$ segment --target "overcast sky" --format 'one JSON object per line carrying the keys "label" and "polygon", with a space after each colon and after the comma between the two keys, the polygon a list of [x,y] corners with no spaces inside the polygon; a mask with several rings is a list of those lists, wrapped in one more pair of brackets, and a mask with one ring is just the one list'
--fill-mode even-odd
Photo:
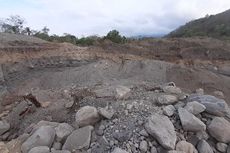
{"label": "overcast sky", "polygon": [[154,35],[165,34],[173,30],[179,26],[193,19],[203,17],[207,14],[215,14],[230,9],[230,0],[0,0],[0,18],[4,18],[13,15],[19,15],[25,18],[27,22],[27,25],[35,29],[40,29],[45,26],[47,26],[51,29],[51,33],[61,34],[66,33],[74,34],[77,36],[85,36],[97,34],[100,35],[105,35],[109,30],[116,29],[126,36],[149,35]]}

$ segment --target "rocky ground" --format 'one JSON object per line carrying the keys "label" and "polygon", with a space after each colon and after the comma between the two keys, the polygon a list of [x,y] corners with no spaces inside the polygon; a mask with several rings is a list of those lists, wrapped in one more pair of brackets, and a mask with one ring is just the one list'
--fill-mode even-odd
{"label": "rocky ground", "polygon": [[58,44],[45,42],[36,38],[4,34],[0,34],[0,121],[0,153],[138,153],[230,153],[230,111],[228,106],[230,98],[229,44],[212,39],[153,39],[137,41],[133,41],[123,45],[107,43],[89,47],[78,47],[68,44]]}
{"label": "rocky ground", "polygon": [[[29,153],[81,153],[85,152],[94,153],[124,153],[128,152],[133,153],[197,153],[195,152],[204,153],[229,153],[230,149],[228,145],[230,142],[230,124],[229,119],[230,111],[227,103],[223,100],[224,95],[221,91],[216,91],[214,96],[206,95],[202,89],[198,89],[192,94],[185,93],[171,81],[170,83],[158,85],[154,84],[142,84],[130,86],[116,85],[100,85],[84,87],[85,88],[73,87],[60,92],[58,98],[64,98],[62,105],[56,113],[44,111],[55,105],[44,101],[40,107],[36,107],[33,102],[26,99],[23,100],[6,115],[0,123],[1,145],[1,152],[6,153],[16,152]],[[38,122],[27,125],[25,121],[29,122],[34,116]],[[12,120],[12,115],[16,117],[18,115],[18,121]],[[38,115],[44,120],[40,121]],[[58,117],[58,112],[62,115]]]}

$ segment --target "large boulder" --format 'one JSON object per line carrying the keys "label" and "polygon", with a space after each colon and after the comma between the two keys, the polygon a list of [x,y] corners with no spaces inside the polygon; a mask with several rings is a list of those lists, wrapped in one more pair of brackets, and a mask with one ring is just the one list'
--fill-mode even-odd
{"label": "large boulder", "polygon": [[178,111],[178,112],[182,126],[184,130],[189,131],[195,132],[199,131],[203,131],[206,130],[206,125],[199,119],[191,113],[187,111],[187,110],[183,108],[179,108]]}
{"label": "large boulder", "polygon": [[159,95],[157,98],[157,103],[160,105],[167,105],[172,104],[178,101],[178,98],[176,96],[172,95]]}
{"label": "large boulder", "polygon": [[230,142],[230,124],[227,120],[222,117],[215,117],[208,126],[208,131],[212,137],[213,137],[217,140],[221,142],[228,143]]}
{"label": "large boulder", "polygon": [[167,149],[171,149],[171,150],[175,148],[176,138],[177,140],[176,133],[174,127],[172,123],[167,116],[162,115],[155,113],[149,117],[146,124],[145,123],[145,128],[149,134],[155,138],[163,147]]}
{"label": "large boulder", "polygon": [[86,149],[88,149],[90,144],[91,138],[91,133],[93,129],[93,127],[91,126],[88,126],[81,128],[74,131],[68,136],[65,143],[62,148],[64,150],[68,150],[72,152],[75,150]]}
{"label": "large boulder", "polygon": [[29,150],[35,147],[42,146],[46,146],[50,148],[54,140],[55,136],[55,130],[50,126],[43,126],[41,127],[37,130],[22,144],[21,149],[23,153],[28,153]]}
{"label": "large boulder", "polygon": [[58,142],[63,142],[67,137],[68,136],[73,132],[74,128],[68,124],[66,123],[62,123],[60,124],[55,128],[56,134],[56,138]]}
{"label": "large boulder", "polygon": [[2,121],[0,121],[0,135],[4,134],[6,132],[10,129],[10,124],[4,120]]}
{"label": "large boulder", "polygon": [[206,107],[206,110],[205,111],[211,114],[218,116],[222,116],[229,115],[230,113],[229,107],[228,106],[226,102],[222,99],[220,99],[210,95],[201,95],[193,94],[188,97],[188,102],[196,101],[202,104]]}
{"label": "large boulder", "polygon": [[213,151],[210,145],[204,140],[200,140],[197,146],[197,148],[199,152],[200,153],[213,153]]}
{"label": "large boulder", "polygon": [[184,108],[191,113],[195,115],[202,113],[204,110],[205,112],[206,107],[202,104],[198,102],[194,101],[195,102],[191,102],[187,103],[185,107]]}
{"label": "large boulder", "polygon": [[77,112],[75,118],[76,120],[76,124],[77,123],[79,127],[81,127],[89,125],[93,125],[99,121],[100,119],[99,113],[98,112],[96,108],[91,106],[85,106],[83,107]]}

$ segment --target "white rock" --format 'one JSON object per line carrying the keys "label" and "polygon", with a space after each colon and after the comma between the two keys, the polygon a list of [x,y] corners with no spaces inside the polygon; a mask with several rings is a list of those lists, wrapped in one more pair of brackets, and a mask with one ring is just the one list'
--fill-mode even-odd
{"label": "white rock", "polygon": [[179,141],[176,146],[176,150],[179,151],[181,151],[187,153],[194,153],[195,152],[195,148],[192,144],[185,141]]}
{"label": "white rock", "polygon": [[172,95],[161,95],[157,97],[157,103],[161,105],[167,105],[172,104],[178,101],[178,98],[176,96]]}
{"label": "white rock", "polygon": [[181,89],[175,86],[165,86],[164,85],[163,90],[165,93],[178,94],[182,93]]}
{"label": "white rock", "polygon": [[228,143],[230,142],[230,124],[227,120],[222,117],[215,117],[208,126],[208,130],[209,134],[217,140],[221,142]]}
{"label": "white rock", "polygon": [[191,113],[195,115],[202,113],[204,110],[205,112],[206,107],[202,104],[198,102],[194,101],[195,102],[191,102],[187,103],[185,107],[184,108]]}
{"label": "white rock", "polygon": [[179,113],[180,120],[182,124],[183,129],[187,131],[197,132],[198,131],[202,131],[206,130],[206,125],[200,120],[191,113],[187,111],[187,110],[183,108],[179,108],[178,111],[178,115]]}
{"label": "white rock", "polygon": [[128,153],[128,152],[124,150],[117,147],[111,152],[114,153]]}
{"label": "white rock", "polygon": [[155,138],[164,148],[169,149],[173,149],[175,148],[176,138],[177,140],[176,133],[174,127],[172,123],[167,116],[162,115],[155,113],[149,117],[147,123],[145,124],[145,128],[147,132]]}
{"label": "white rock", "polygon": [[91,133],[93,129],[93,127],[91,126],[88,126],[81,128],[74,131],[68,136],[65,143],[62,148],[64,150],[68,150],[72,152],[75,150],[84,149],[88,149],[90,144],[91,138]]}
{"label": "white rock", "polygon": [[35,147],[42,146],[52,147],[51,146],[54,140],[55,136],[55,131],[52,127],[48,126],[43,126],[41,127],[37,130],[22,144],[21,149],[23,153],[28,153],[29,150]]}
{"label": "white rock", "polygon": [[96,108],[91,106],[85,106],[83,107],[77,112],[75,117],[76,121],[76,122],[79,126],[80,127],[86,126],[89,125],[93,125],[99,121],[100,119],[99,113],[98,112]]}
{"label": "white rock", "polygon": [[56,134],[56,138],[58,142],[60,142],[64,141],[67,137],[68,136],[73,132],[74,128],[68,124],[66,123],[62,123],[60,124],[55,128]]}
{"label": "white rock", "polygon": [[30,150],[29,153],[50,153],[50,151],[49,147],[45,146],[37,146],[39,147],[35,147]]}
{"label": "white rock", "polygon": [[204,140],[200,140],[197,146],[197,148],[199,152],[200,153],[213,153],[213,151],[210,145]]}
{"label": "white rock", "polygon": [[117,86],[116,89],[116,98],[118,99],[127,98],[127,97],[131,90],[130,89],[130,88],[123,86]]}
{"label": "white rock", "polygon": [[163,111],[164,115],[169,116],[169,117],[173,115],[176,110],[174,106],[172,105],[167,105],[169,106],[165,106],[163,109]]}
{"label": "white rock", "polygon": [[140,148],[139,148],[141,152],[142,153],[146,153],[148,149],[148,143],[147,142],[143,140],[143,141],[140,142]]}
{"label": "white rock", "polygon": [[224,143],[220,143],[220,142],[216,144],[216,146],[217,150],[223,153],[225,153],[227,151],[228,145]]}
{"label": "white rock", "polygon": [[105,108],[99,108],[99,111],[98,109],[99,114],[107,119],[112,119],[112,118],[114,114],[114,110],[112,109],[108,109],[107,107]]}

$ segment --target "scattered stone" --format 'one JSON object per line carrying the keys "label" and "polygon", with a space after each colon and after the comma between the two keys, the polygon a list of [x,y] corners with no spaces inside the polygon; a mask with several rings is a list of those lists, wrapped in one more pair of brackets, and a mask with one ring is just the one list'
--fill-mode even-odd
{"label": "scattered stone", "polygon": [[75,150],[84,149],[88,149],[90,144],[91,138],[91,133],[93,129],[93,127],[91,126],[88,126],[81,128],[74,131],[68,136],[65,143],[62,148],[64,150],[68,150],[72,152]]}
{"label": "scattered stone", "polygon": [[116,87],[116,96],[114,96],[118,99],[120,99],[127,98],[129,93],[130,93],[131,89],[130,91],[130,88],[123,86],[120,85]]}
{"label": "scattered stone", "polygon": [[5,143],[4,142],[0,142],[0,152],[3,153],[10,153]]}
{"label": "scattered stone", "polygon": [[225,97],[223,92],[221,91],[215,91],[214,90],[213,95],[219,98],[224,99]]}
{"label": "scattered stone", "polygon": [[138,133],[143,136],[148,137],[149,135],[145,129],[142,130]]}
{"label": "scattered stone", "polygon": [[181,122],[184,130],[189,131],[195,132],[199,131],[206,130],[206,125],[191,113],[187,111],[187,110],[183,108],[179,108],[178,111],[180,119]]}
{"label": "scattered stone", "polygon": [[230,153],[230,144],[227,149],[227,153]]}
{"label": "scattered stone", "polygon": [[39,147],[35,147],[30,150],[29,153],[50,153],[50,151],[49,147],[45,146],[37,146]]}
{"label": "scattered stone", "polygon": [[164,106],[163,111],[164,115],[169,116],[169,117],[173,115],[176,110],[174,106],[173,105],[169,105],[165,107]]}
{"label": "scattered stone", "polygon": [[99,114],[107,119],[112,119],[112,118],[114,114],[114,110],[112,109],[108,109],[107,107],[105,108],[99,108],[99,111],[98,109]]}
{"label": "scattered stone", "polygon": [[213,151],[210,145],[204,140],[200,140],[197,146],[197,148],[199,152],[200,153],[213,153]]}
{"label": "scattered stone", "polygon": [[55,131],[52,127],[48,126],[43,126],[41,127],[37,130],[22,144],[21,149],[23,153],[28,153],[29,150],[35,147],[42,146],[52,147],[51,146],[54,140],[55,136]]}
{"label": "scattered stone", "polygon": [[191,102],[187,103],[185,107],[184,108],[191,113],[195,115],[202,113],[204,110],[205,112],[206,107],[202,104],[198,102],[194,101],[195,102]]}
{"label": "scattered stone", "polygon": [[128,152],[124,150],[117,147],[111,152],[114,153],[128,153]]}
{"label": "scattered stone", "polygon": [[74,104],[74,101],[72,99],[71,101],[67,101],[65,104],[66,109],[67,108],[71,108]]}
{"label": "scattered stone", "polygon": [[0,135],[4,134],[6,132],[10,129],[10,124],[8,123],[4,120],[3,120],[1,121],[0,122]]}
{"label": "scattered stone", "polygon": [[204,95],[204,89],[200,88],[198,90],[197,88],[195,92],[199,95]]}
{"label": "scattered stone", "polygon": [[73,132],[74,128],[68,124],[66,123],[62,123],[60,124],[55,128],[56,134],[56,138],[58,142],[63,142],[67,137],[68,136]]}
{"label": "scattered stone", "polygon": [[140,142],[140,148],[139,148],[141,152],[142,153],[146,153],[148,149],[148,143],[147,142],[143,140],[143,141]]}
{"label": "scattered stone", "polygon": [[205,111],[211,114],[218,116],[224,116],[230,113],[230,111],[226,102],[222,99],[220,99],[210,95],[190,95],[188,98],[188,100],[189,102],[194,101],[196,101],[202,104],[206,107],[206,110]]}
{"label": "scattered stone", "polygon": [[155,113],[153,115],[149,117],[147,123],[145,124],[145,128],[149,134],[153,136],[164,148],[169,149],[175,149],[176,137],[177,139],[174,127],[172,123],[167,116],[162,115]]}
{"label": "scattered stone", "polygon": [[208,131],[212,137],[213,137],[217,140],[221,142],[228,143],[230,142],[230,124],[227,120],[222,117],[215,117],[208,126]]}
{"label": "scattered stone", "polygon": [[157,103],[161,105],[167,105],[172,104],[178,101],[178,98],[176,96],[172,95],[161,95],[157,97]]}
{"label": "scattered stone", "polygon": [[177,102],[174,106],[177,110],[180,108],[185,106],[185,103],[181,101]]}
{"label": "scattered stone", "polygon": [[132,134],[132,132],[128,131],[124,131],[116,132],[116,131],[112,133],[113,137],[120,142],[124,142],[127,141],[131,138]]}
{"label": "scattered stone", "polygon": [[220,142],[216,144],[216,146],[217,150],[223,153],[225,153],[227,151],[228,145],[224,143],[220,143]]}
{"label": "scattered stone", "polygon": [[175,94],[179,94],[182,93],[181,89],[175,86],[165,86],[162,88],[165,93]]}
{"label": "scattered stone", "polygon": [[209,136],[207,132],[205,131],[200,131],[196,133],[197,138],[201,140],[204,139],[204,140],[208,140]]}
{"label": "scattered stone", "polygon": [[151,153],[158,153],[157,149],[155,148],[157,147],[152,146],[151,151]]}
{"label": "scattered stone", "polygon": [[[72,153],[70,151],[66,150],[52,150],[51,153]],[[82,152],[74,152],[77,153],[84,153]]]}
{"label": "scattered stone", "polygon": [[59,142],[55,142],[52,147],[53,148],[56,150],[61,150],[62,146],[63,145]]}
{"label": "scattered stone", "polygon": [[195,148],[192,144],[185,141],[179,141],[176,146],[176,151],[181,151],[187,153],[194,153],[195,152]]}
{"label": "scattered stone", "polygon": [[77,112],[75,117],[76,121],[76,122],[79,126],[80,127],[86,126],[89,125],[93,125],[100,120],[100,117],[96,108],[91,106],[85,106],[83,107]]}

